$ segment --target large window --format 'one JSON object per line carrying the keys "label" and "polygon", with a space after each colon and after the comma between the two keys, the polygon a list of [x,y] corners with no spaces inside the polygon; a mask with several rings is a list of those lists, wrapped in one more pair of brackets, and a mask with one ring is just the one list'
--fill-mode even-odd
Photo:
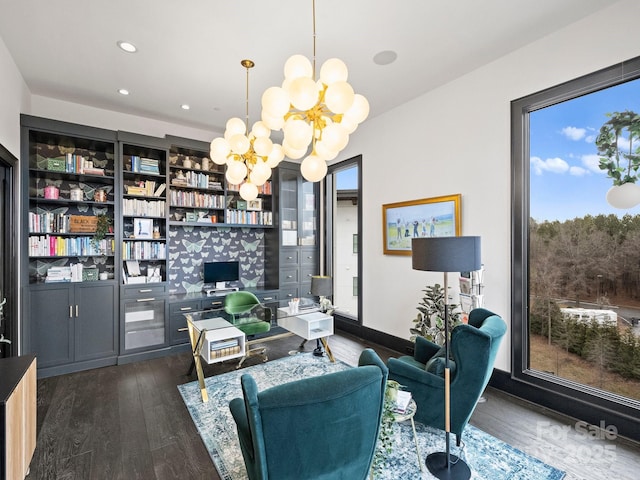
{"label": "large window", "polygon": [[[638,437],[638,427],[625,422],[628,415],[637,419],[640,409],[640,209],[640,58],[624,63],[513,102],[512,107],[513,143],[513,339],[513,379],[527,385],[527,395],[560,410],[568,395],[579,401],[572,407],[597,424],[604,420],[633,437]],[[575,410],[566,412],[578,416]]]}

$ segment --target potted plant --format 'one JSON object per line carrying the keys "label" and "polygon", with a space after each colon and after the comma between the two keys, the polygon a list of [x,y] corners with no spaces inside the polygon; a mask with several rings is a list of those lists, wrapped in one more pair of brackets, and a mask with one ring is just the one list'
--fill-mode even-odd
{"label": "potted plant", "polygon": [[400,388],[400,384],[393,380],[388,380],[386,386],[380,430],[372,464],[372,473],[375,475],[383,470],[386,457],[391,452],[393,443],[393,424],[395,421],[394,411],[397,398],[397,393]]}
{"label": "potted plant", "polygon": [[100,247],[100,241],[105,238],[105,236],[109,231],[110,227],[112,223],[112,219],[105,214],[100,214],[96,216],[97,218],[96,229],[92,238],[91,241],[92,246],[98,251]]}
{"label": "potted plant", "polygon": [[[431,341],[440,345],[444,344],[445,293],[443,288],[439,283],[432,286],[428,286],[422,291],[426,293],[416,308],[419,312],[413,322],[415,325],[410,330],[411,335],[410,340],[415,343],[416,336],[421,336]],[[459,322],[460,311],[456,311],[459,305],[455,304],[448,304],[447,307],[449,315],[449,326],[450,332]]]}
{"label": "potted plant", "polygon": [[[638,171],[640,167],[640,147],[638,143],[640,139],[640,115],[628,110],[621,112],[608,113],[609,120],[602,125],[595,142],[600,156],[599,169],[607,171],[607,176],[613,180],[613,185],[606,195],[607,202],[617,208],[631,208],[640,203],[640,186],[635,184],[639,177]],[[620,148],[623,141],[629,147]]]}

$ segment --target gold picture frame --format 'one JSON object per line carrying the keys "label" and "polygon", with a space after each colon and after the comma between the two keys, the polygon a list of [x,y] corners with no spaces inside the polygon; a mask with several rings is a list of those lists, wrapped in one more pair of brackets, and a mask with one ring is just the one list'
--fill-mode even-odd
{"label": "gold picture frame", "polygon": [[461,236],[461,194],[450,195],[386,204],[382,205],[383,239],[383,254],[411,256],[411,238],[418,237],[424,237]]}

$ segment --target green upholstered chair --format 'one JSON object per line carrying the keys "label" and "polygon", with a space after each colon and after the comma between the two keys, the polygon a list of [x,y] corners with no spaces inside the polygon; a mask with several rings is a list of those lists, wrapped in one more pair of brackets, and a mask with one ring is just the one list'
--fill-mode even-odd
{"label": "green upholstered chair", "polygon": [[247,291],[237,291],[229,293],[225,296],[224,305],[224,309],[230,323],[243,332],[247,338],[245,353],[238,364],[238,368],[242,365],[247,358],[257,355],[263,355],[265,361],[267,361],[266,350],[265,346],[253,347],[256,341],[254,336],[269,332],[271,327],[271,310],[260,303],[259,299],[252,293]]}
{"label": "green upholstered chair", "polygon": [[[503,319],[486,309],[478,308],[470,312],[468,324],[457,325],[451,332],[450,351],[450,369],[451,373],[450,396],[450,431],[456,434],[457,445],[459,446],[464,428],[467,424],[480,397],[489,381],[500,342],[506,331],[506,325]],[[398,382],[410,391],[418,407],[414,419],[426,425],[444,430],[445,408],[444,373],[444,348],[429,341],[422,337],[416,337],[414,356],[406,356],[388,359],[389,378]]]}
{"label": "green upholstered chair", "polygon": [[236,425],[249,480],[334,480],[363,480],[367,478],[373,458],[380,427],[388,369],[373,350],[367,349],[360,354],[359,367],[317,377],[303,379],[274,387],[259,392],[253,378],[248,374],[241,376],[243,398],[235,398],[230,403],[230,409]]}

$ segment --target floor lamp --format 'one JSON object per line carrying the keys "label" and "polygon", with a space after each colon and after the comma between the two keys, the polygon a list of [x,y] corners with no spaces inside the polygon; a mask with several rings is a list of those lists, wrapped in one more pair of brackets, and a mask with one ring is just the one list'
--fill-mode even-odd
{"label": "floor lamp", "polygon": [[466,480],[470,478],[471,474],[469,467],[462,459],[450,453],[450,382],[449,349],[448,278],[448,272],[455,272],[474,271],[481,268],[480,249],[480,237],[474,236],[458,237],[425,237],[412,239],[412,266],[414,270],[444,272],[445,346],[445,369],[444,373],[445,391],[445,417],[446,451],[431,453],[426,460],[426,466],[433,475],[440,479],[455,479]]}

